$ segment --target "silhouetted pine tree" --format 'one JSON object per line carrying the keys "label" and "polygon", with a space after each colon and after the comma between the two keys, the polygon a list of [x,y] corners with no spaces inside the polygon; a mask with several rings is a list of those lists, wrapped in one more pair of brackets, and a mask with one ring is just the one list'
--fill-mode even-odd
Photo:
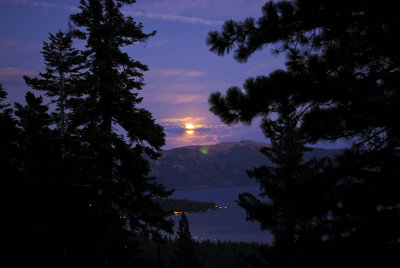
{"label": "silhouetted pine tree", "polygon": [[25,257],[18,260],[27,261],[28,258],[32,263],[41,264],[48,264],[55,260],[62,250],[60,247],[63,241],[60,230],[64,228],[63,214],[66,213],[63,204],[64,190],[61,186],[57,177],[60,158],[59,148],[56,144],[56,132],[49,127],[52,125],[52,119],[48,111],[48,107],[42,104],[42,97],[35,97],[34,93],[29,92],[25,96],[26,105],[15,103],[15,115],[17,118],[17,125],[19,129],[18,141],[19,153],[18,157],[19,165],[19,170],[18,185],[20,186],[16,194],[19,206],[15,208],[19,212],[18,223],[19,229],[16,233],[22,233],[21,239],[19,245],[20,253]]}
{"label": "silhouetted pine tree", "polygon": [[98,257],[100,253],[97,244],[100,244],[101,233],[92,214],[92,202],[95,190],[88,184],[88,180],[83,180],[79,169],[86,169],[75,165],[66,165],[62,157],[58,131],[51,127],[54,121],[52,116],[48,112],[49,108],[42,104],[42,97],[36,97],[29,91],[26,95],[26,105],[15,103],[15,113],[19,130],[17,142],[19,151],[18,158],[19,163],[18,190],[16,194],[17,204],[14,208],[18,215],[16,232],[19,236],[19,243],[16,247],[19,253],[26,257],[16,260],[32,264],[46,266],[69,267],[78,263],[89,265],[100,265],[104,263]]}
{"label": "silhouetted pine tree", "polygon": [[19,144],[20,148],[23,153],[20,160],[21,162],[21,171],[25,176],[33,178],[34,181],[44,181],[50,178],[53,174],[49,172],[51,164],[57,161],[54,157],[53,153],[56,149],[52,145],[53,130],[49,129],[52,124],[52,119],[48,112],[48,107],[42,104],[43,100],[42,97],[36,97],[33,93],[29,92],[25,96],[26,106],[15,102],[15,114],[18,119],[17,124],[21,133]]}
{"label": "silhouetted pine tree", "polygon": [[72,265],[79,261],[95,264],[96,254],[92,249],[96,249],[96,243],[88,243],[96,241],[91,235],[93,231],[91,227],[91,205],[94,189],[87,187],[91,184],[87,178],[93,173],[86,160],[86,145],[82,143],[76,130],[71,127],[70,109],[75,100],[83,94],[82,85],[78,82],[84,78],[83,68],[84,58],[79,51],[72,47],[73,43],[71,34],[59,31],[54,35],[50,34],[50,42],[44,42],[43,52],[46,70],[36,78],[31,78],[24,76],[26,83],[34,89],[41,91],[55,104],[55,111],[48,115],[48,106],[43,106],[41,98],[36,98],[30,93],[26,96],[27,106],[16,104],[17,108],[16,113],[20,120],[21,133],[20,146],[21,147],[22,177],[28,192],[23,198],[26,204],[30,204],[26,224],[28,241],[30,246],[25,252],[31,252],[36,264],[52,263],[57,266]]}
{"label": "silhouetted pine tree", "polygon": [[271,147],[264,147],[260,150],[272,162],[273,166],[262,166],[247,171],[249,176],[256,179],[260,186],[261,191],[260,198],[268,197],[267,201],[258,199],[249,193],[240,194],[238,204],[246,209],[247,219],[260,222],[261,228],[270,230],[274,237],[274,247],[267,252],[266,260],[273,267],[289,267],[301,264],[301,259],[305,257],[297,255],[306,255],[310,256],[318,252],[318,248],[323,243],[322,236],[326,230],[323,225],[327,220],[328,211],[326,207],[328,203],[325,194],[334,182],[322,173],[330,166],[330,162],[327,158],[318,160],[314,158],[304,162],[303,153],[312,150],[305,146],[306,140],[303,132],[297,125],[299,121],[295,111],[281,111],[279,118],[275,121],[264,121],[262,127],[265,134],[271,141]]}
{"label": "silhouetted pine tree", "polygon": [[202,267],[199,263],[199,259],[196,252],[195,243],[191,235],[189,227],[189,222],[185,214],[186,213],[182,213],[181,219],[179,221],[179,225],[177,233],[177,237],[174,243],[174,254],[171,267]]}
{"label": "silhouetted pine tree", "polygon": [[60,134],[62,159],[65,160],[66,156],[66,138],[69,123],[67,111],[70,106],[70,97],[82,95],[82,90],[78,90],[78,82],[82,75],[79,71],[83,68],[82,64],[85,58],[78,51],[72,47],[73,43],[71,33],[65,33],[60,30],[54,35],[50,33],[49,42],[44,42],[42,53],[45,61],[46,69],[45,73],[39,73],[39,77],[35,78],[24,77],[27,84],[34,89],[41,91],[55,103],[56,107],[53,119]]}
{"label": "silhouetted pine tree", "polygon": [[16,122],[12,115],[13,111],[9,104],[5,104],[4,102],[7,96],[7,92],[4,90],[2,85],[0,83],[0,169],[5,178],[11,179],[11,178],[15,177],[18,169],[18,162],[16,158],[18,149],[16,141],[18,135],[18,131],[16,127]]}
{"label": "silhouetted pine tree", "polygon": [[19,149],[18,142],[19,132],[16,126],[16,121],[13,117],[13,110],[10,105],[5,103],[7,93],[0,83],[0,174],[2,185],[0,193],[2,216],[1,233],[4,245],[7,245],[7,250],[3,251],[3,255],[9,255],[9,251],[14,251],[18,244],[20,228],[24,224],[19,224],[19,214],[24,202],[20,201],[21,183],[19,172]]}
{"label": "silhouetted pine tree", "polygon": [[396,44],[400,20],[400,4],[396,2],[383,3],[359,1],[346,2],[312,1],[295,1],[267,2],[262,9],[263,15],[257,20],[249,18],[242,22],[227,21],[220,32],[211,32],[207,41],[213,51],[220,55],[234,51],[235,58],[243,63],[256,51],[268,45],[274,45],[274,52],[287,54],[287,72],[272,72],[269,77],[250,78],[245,84],[246,95],[238,89],[229,89],[225,98],[218,93],[212,95],[210,99],[212,111],[229,123],[240,122],[249,122],[258,115],[267,116],[274,112],[274,105],[290,99],[297,107],[307,107],[302,122],[302,127],[310,141],[329,140],[334,141],[341,138],[350,138],[354,143],[353,149],[339,159],[335,186],[329,194],[330,206],[329,229],[324,237],[327,248],[327,265],[334,266],[359,267],[366,264],[379,266],[392,264],[398,265],[395,252],[400,248],[400,233],[396,226],[400,221],[399,205],[400,201],[398,193],[392,189],[399,189],[399,166],[393,164],[398,162],[400,139],[399,108],[400,98],[399,94],[400,54]]}
{"label": "silhouetted pine tree", "polygon": [[154,200],[156,198],[166,198],[169,194],[163,186],[154,182],[154,178],[148,176],[150,169],[144,154],[155,160],[159,155],[158,151],[164,143],[163,128],[155,123],[154,119],[149,111],[136,107],[142,100],[135,91],[143,87],[142,72],[147,70],[147,66],[130,58],[121,48],[139,42],[144,42],[156,32],[146,34],[142,32],[143,24],[138,24],[130,17],[124,17],[121,11],[123,5],[136,2],[131,0],[122,1],[110,0],[88,1],[82,0],[79,7],[80,11],[70,17],[75,26],[74,35],[87,41],[85,53],[88,70],[84,77],[84,98],[75,98],[72,108],[72,125],[77,129],[85,152],[86,164],[92,172],[87,178],[89,187],[95,190],[91,200],[93,220],[100,229],[96,239],[103,265],[122,263],[124,258],[128,262],[135,251],[130,242],[129,233],[140,231],[158,238],[160,230],[171,231],[172,222],[165,218],[169,213],[164,212]]}

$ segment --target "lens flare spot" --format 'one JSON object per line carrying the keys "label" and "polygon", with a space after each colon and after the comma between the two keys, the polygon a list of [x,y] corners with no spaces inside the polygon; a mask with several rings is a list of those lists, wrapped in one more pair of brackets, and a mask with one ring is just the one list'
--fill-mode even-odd
{"label": "lens flare spot", "polygon": [[200,152],[205,155],[208,154],[209,150],[208,152],[208,146],[202,146]]}

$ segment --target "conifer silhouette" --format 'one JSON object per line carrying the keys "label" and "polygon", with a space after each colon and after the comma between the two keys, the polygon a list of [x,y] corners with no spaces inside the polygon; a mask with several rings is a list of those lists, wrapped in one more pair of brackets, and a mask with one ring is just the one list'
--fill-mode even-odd
{"label": "conifer silhouette", "polygon": [[[300,251],[304,255],[308,254],[313,255],[323,243],[322,236],[326,230],[323,225],[327,218],[327,209],[328,201],[325,194],[336,182],[326,174],[331,165],[330,160],[326,158],[319,159],[313,158],[304,162],[303,153],[312,150],[306,146],[306,139],[302,130],[297,126],[299,121],[295,111],[287,106],[279,108],[279,118],[273,122],[263,122],[262,128],[267,137],[271,139],[271,147],[264,147],[260,150],[271,162],[273,166],[262,166],[247,171],[248,176],[256,179],[260,186],[261,191],[259,199],[248,193],[239,194],[238,204],[246,210],[247,220],[255,220],[259,222],[262,229],[269,229],[274,236],[273,248],[267,252],[266,260],[274,267],[288,267],[298,264],[304,256],[298,256]],[[269,197],[267,201],[261,198]]]}
{"label": "conifer silhouette", "polygon": [[[289,100],[302,114],[301,127],[309,143],[323,140],[334,141],[343,138],[350,139],[353,143],[352,149],[338,159],[335,171],[329,171],[337,182],[325,194],[329,202],[325,207],[328,221],[322,225],[328,227],[323,237],[326,253],[313,257],[332,260],[325,267],[359,267],[363,265],[399,265],[394,253],[400,248],[400,233],[394,225],[400,221],[398,210],[400,200],[397,192],[392,189],[399,189],[399,167],[393,164],[399,161],[400,129],[397,115],[399,107],[399,51],[395,45],[400,22],[399,16],[400,4],[393,2],[378,3],[361,1],[343,2],[309,1],[268,1],[262,8],[262,16],[257,20],[250,18],[240,22],[230,20],[225,23],[221,32],[210,32],[207,40],[210,50],[220,55],[233,51],[235,59],[244,63],[258,50],[272,45],[274,53],[287,55],[286,71],[275,71],[268,75],[248,79],[244,85],[244,92],[238,88],[230,88],[225,96],[218,92],[210,96],[211,110],[225,122],[230,124],[240,122],[248,124],[256,117],[270,118],[280,104]],[[315,185],[315,191],[321,190]]]}
{"label": "conifer silhouette", "polygon": [[94,190],[90,201],[93,218],[103,236],[97,239],[109,255],[102,254],[103,263],[121,263],[122,257],[118,258],[111,256],[125,256],[128,264],[135,252],[135,246],[131,239],[131,234],[138,231],[156,238],[160,238],[160,229],[171,233],[172,221],[166,219],[167,214],[153,199],[166,197],[171,193],[149,176],[150,168],[147,158],[155,159],[160,156],[159,151],[164,142],[163,128],[156,123],[150,112],[136,106],[143,101],[138,93],[143,87],[143,72],[148,70],[147,66],[131,58],[122,48],[140,42],[144,42],[156,33],[145,34],[142,30],[143,25],[134,21],[132,17],[125,17],[121,11],[122,6],[132,4],[136,1],[109,0],[91,1],[82,0],[77,14],[70,16],[74,28],[72,32],[75,37],[86,41],[86,49],[81,53],[85,55],[87,70],[81,77],[84,97],[74,99],[71,120],[73,128],[79,130],[78,135],[85,147],[86,164],[91,170],[88,183]]}
{"label": "conifer silhouette", "polygon": [[[165,142],[163,129],[146,109],[136,107],[143,101],[138,92],[143,86],[143,72],[147,70],[147,66],[130,58],[121,48],[140,42],[144,42],[156,33],[145,34],[142,30],[143,25],[122,14],[121,7],[135,3],[131,0],[82,0],[77,14],[71,15],[71,29],[66,33],[59,31],[50,37],[50,41],[44,43],[43,52],[46,68],[37,78],[24,77],[29,86],[44,93],[56,107],[53,113],[49,114],[49,105],[43,105],[43,97],[35,97],[30,91],[26,96],[26,105],[16,103],[15,110],[16,121],[11,117],[12,110],[0,103],[0,118],[5,124],[8,119],[11,127],[7,130],[16,131],[16,141],[1,141],[0,146],[5,148],[10,144],[15,144],[18,152],[15,160],[4,149],[5,158],[10,161],[9,167],[15,162],[17,174],[9,178],[18,183],[20,201],[11,208],[21,213],[21,235],[24,239],[20,251],[34,264],[67,267],[75,266],[108,267],[139,264],[134,260],[139,248],[135,236],[139,233],[159,239],[161,231],[172,232],[172,221],[166,218],[170,213],[163,210],[154,199],[165,198],[171,193],[149,176],[150,170],[148,159],[157,159]],[[81,51],[73,48],[73,38],[86,40],[85,50]],[[7,96],[0,87],[0,102]]]}
{"label": "conifer silhouette", "polygon": [[174,257],[173,255],[172,267],[201,267],[199,264],[199,260],[196,251],[195,243],[191,235],[189,227],[189,222],[185,214],[186,213],[182,213],[181,219],[179,221],[179,225],[177,233],[177,237],[175,240]]}
{"label": "conifer silhouette", "polygon": [[39,73],[39,77],[31,78],[24,76],[25,82],[34,89],[44,92],[45,96],[49,97],[56,105],[55,113],[53,113],[53,122],[57,127],[60,137],[62,159],[65,160],[66,156],[66,142],[69,123],[69,116],[67,112],[71,107],[71,97],[82,95],[82,90],[79,90],[78,88],[82,67],[83,69],[84,56],[80,54],[79,50],[73,48],[73,43],[72,36],[70,32],[65,33],[60,30],[54,35],[50,33],[49,42],[44,42],[42,53],[45,61],[46,69],[45,73]]}

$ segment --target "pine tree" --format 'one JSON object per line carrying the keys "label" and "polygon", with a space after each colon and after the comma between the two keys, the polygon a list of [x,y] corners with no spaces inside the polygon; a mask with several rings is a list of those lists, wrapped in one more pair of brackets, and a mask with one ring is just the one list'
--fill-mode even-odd
{"label": "pine tree", "polygon": [[[110,254],[130,251],[130,234],[136,230],[159,239],[159,230],[171,231],[172,222],[164,217],[168,216],[153,199],[167,197],[169,194],[162,185],[154,182],[154,178],[148,176],[150,171],[149,164],[144,155],[155,160],[159,155],[158,151],[164,144],[163,128],[157,124],[149,111],[136,107],[142,100],[135,91],[141,90],[144,84],[142,78],[147,66],[130,58],[128,54],[121,51],[122,47],[145,41],[156,33],[145,34],[142,30],[143,24],[138,24],[130,17],[124,17],[120,10],[124,4],[131,4],[136,1],[116,1],[112,0],[88,1],[82,0],[79,7],[80,12],[69,17],[74,24],[74,36],[86,40],[86,50],[82,52],[86,57],[85,65],[88,69],[82,82],[85,86],[82,94],[86,97],[74,99],[72,110],[72,126],[79,130],[79,135],[85,151],[86,164],[92,172],[88,178],[88,184],[94,189],[91,201],[94,219],[103,232],[99,239]],[[102,255],[103,263],[119,263],[120,259]]]}
{"label": "pine tree", "polygon": [[[259,222],[262,229],[270,230],[274,237],[274,247],[268,251],[266,258],[272,267],[288,267],[301,264],[303,256],[298,256],[300,251],[305,255],[311,256],[317,252],[322,243],[321,237],[326,229],[322,228],[327,219],[327,211],[326,206],[328,202],[324,193],[335,183],[322,172],[329,168],[330,162],[328,158],[318,159],[314,158],[307,161],[303,160],[303,153],[312,150],[306,146],[306,139],[303,132],[298,126],[298,118],[294,110],[280,111],[280,117],[275,121],[264,121],[262,127],[265,134],[271,141],[271,147],[264,147],[260,150],[273,164],[273,166],[262,166],[247,171],[249,177],[256,179],[260,186],[261,191],[260,196],[261,200],[248,193],[240,194],[238,204],[246,210],[248,220],[255,220]],[[267,196],[267,201],[261,201]],[[303,265],[309,265],[308,260]]]}
{"label": "pine tree", "polygon": [[244,86],[246,94],[237,89],[230,89],[224,98],[219,92],[210,97],[212,111],[228,123],[244,122],[248,123],[258,116],[269,117],[277,104],[290,100],[300,109],[304,108],[301,127],[310,142],[325,140],[333,141],[343,138],[351,139],[355,146],[338,160],[335,185],[327,195],[331,201],[329,207],[329,229],[324,237],[331,266],[359,267],[366,264],[380,266],[389,265],[390,261],[399,265],[394,252],[400,248],[398,228],[393,225],[400,222],[398,193],[392,189],[399,189],[399,167],[394,165],[399,159],[400,131],[398,119],[395,115],[399,113],[399,51],[395,45],[400,22],[399,16],[400,4],[396,2],[383,3],[359,1],[346,2],[312,1],[295,1],[267,2],[262,9],[262,16],[257,20],[249,18],[241,22],[227,21],[220,32],[211,32],[207,41],[212,51],[220,55],[234,51],[234,58],[243,63],[258,50],[270,45],[274,46],[274,53],[285,53],[287,70],[271,73],[268,78],[264,76],[248,80]]}
{"label": "pine tree", "polygon": [[[3,215],[2,226],[2,237],[5,239],[4,244],[8,245],[8,250],[12,250],[15,243],[15,239],[18,238],[19,227],[24,226],[19,224],[17,218],[20,213],[20,209],[23,204],[19,198],[19,194],[21,190],[21,183],[19,173],[20,162],[19,160],[20,152],[18,144],[19,132],[16,125],[16,121],[13,117],[13,109],[6,102],[7,93],[0,83],[0,174],[2,181],[2,185],[0,193],[1,207]],[[10,240],[6,239],[11,235],[13,236]],[[7,255],[7,251],[2,253],[5,253],[3,254]]]}
{"label": "pine tree", "polygon": [[173,259],[172,263],[172,267],[200,267],[198,258],[196,252],[195,243],[191,235],[189,227],[189,222],[185,214],[186,213],[182,213],[181,219],[179,221],[179,225],[177,233],[177,237],[175,240],[175,246]]}
{"label": "pine tree", "polygon": [[[37,181],[43,181],[47,179],[51,176],[48,171],[50,165],[56,161],[51,151],[54,150],[50,140],[53,132],[50,128],[52,121],[51,117],[48,112],[48,107],[42,104],[43,100],[42,97],[35,97],[34,93],[29,92],[25,96],[26,106],[18,103],[15,104],[15,114],[18,119],[18,126],[21,131],[21,138],[19,144],[23,153],[22,165],[21,169],[23,173]],[[55,160],[51,162],[51,158]]]}
{"label": "pine tree", "polygon": [[43,101],[42,97],[36,97],[33,93],[29,92],[25,96],[26,105],[15,103],[15,115],[17,119],[17,125],[19,129],[18,141],[17,142],[19,151],[18,158],[19,163],[18,190],[15,194],[19,204],[16,208],[19,214],[17,226],[20,226],[20,230],[15,231],[21,234],[22,239],[19,242],[20,254],[24,254],[32,263],[41,264],[51,263],[62,250],[61,248],[63,240],[61,235],[66,223],[64,214],[66,213],[63,203],[67,201],[62,199],[68,195],[63,194],[65,190],[57,178],[59,163],[61,156],[55,140],[56,135],[54,130],[49,127],[52,125],[52,119],[48,111],[48,107],[42,103]]}
{"label": "pine tree", "polygon": [[18,169],[18,164],[16,158],[17,148],[16,144],[16,140],[18,133],[16,126],[16,122],[12,116],[13,112],[9,104],[4,104],[7,96],[7,92],[3,88],[0,83],[0,169],[6,178],[11,178],[15,177]]}
{"label": "pine tree", "polygon": [[40,91],[44,91],[46,96],[50,98],[56,105],[54,116],[54,121],[60,134],[62,159],[65,160],[66,156],[66,137],[68,125],[68,118],[67,111],[70,107],[71,97],[78,96],[82,94],[78,88],[78,84],[80,72],[84,58],[78,51],[72,47],[73,43],[72,36],[70,32],[65,33],[60,30],[54,35],[50,33],[49,42],[44,42],[42,53],[44,57],[46,68],[46,72],[40,73],[38,78],[31,78],[24,76],[25,82],[32,88]]}
{"label": "pine tree", "polygon": [[[242,22],[227,21],[224,26],[222,32],[210,32],[207,41],[212,51],[221,56],[234,50],[234,57],[241,62],[247,61],[255,51],[272,44],[275,53],[286,53],[287,59],[286,64],[290,73],[295,74],[296,85],[281,92],[271,92],[262,99],[252,101],[258,104],[255,112],[262,112],[262,102],[291,98],[300,105],[313,104],[311,110],[306,113],[305,121],[309,134],[314,140],[323,139],[335,140],[344,137],[360,136],[367,141],[376,136],[378,129],[394,138],[398,136],[398,124],[391,120],[398,109],[397,79],[399,52],[396,46],[397,30],[400,25],[398,12],[400,8],[399,3],[389,2],[382,4],[360,1],[332,3],[317,1],[297,1],[267,2],[262,8],[262,16],[257,20],[249,18]],[[255,86],[266,86],[261,84]]]}
{"label": "pine tree", "polygon": [[[26,235],[34,241],[41,241],[38,245],[30,244],[35,253],[36,263],[40,264],[47,260],[58,265],[73,265],[78,261],[95,264],[96,256],[96,241],[91,234],[91,203],[94,189],[90,188],[88,178],[93,172],[87,164],[86,145],[80,140],[79,133],[71,125],[72,116],[70,112],[77,100],[84,94],[82,81],[85,76],[84,69],[84,57],[79,50],[73,48],[73,38],[70,31],[65,33],[60,30],[55,34],[50,34],[49,42],[44,42],[42,53],[44,58],[46,69],[35,78],[24,77],[27,84],[34,89],[44,93],[55,107],[54,111],[50,115],[48,106],[43,106],[41,98],[36,98],[30,93],[26,96],[27,106],[16,104],[17,108],[16,116],[20,117],[22,161],[25,171],[23,175],[24,181],[33,190],[24,196],[26,204],[32,204],[29,214],[31,218],[26,224],[32,228]],[[42,252],[47,252],[48,256],[44,257]],[[34,232],[34,227],[41,231]]]}

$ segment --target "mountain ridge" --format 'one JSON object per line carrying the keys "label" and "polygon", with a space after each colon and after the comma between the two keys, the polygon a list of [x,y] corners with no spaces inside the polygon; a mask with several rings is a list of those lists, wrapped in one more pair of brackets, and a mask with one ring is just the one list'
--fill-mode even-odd
{"label": "mountain ridge", "polygon": [[[270,147],[270,144],[248,140],[243,140],[238,142],[226,142],[210,145],[194,145],[175,148],[164,151],[161,158],[159,160],[151,162],[152,171],[151,175],[155,177],[157,182],[161,183],[170,189],[172,188],[178,190],[188,189],[211,188],[245,186],[253,186],[257,185],[255,180],[247,177],[246,170],[259,166],[272,164],[267,157],[260,153],[260,149],[265,146]],[[312,151],[304,153],[304,161],[314,157],[320,158],[325,156],[332,157],[340,153],[343,149],[332,149],[312,148]]]}

